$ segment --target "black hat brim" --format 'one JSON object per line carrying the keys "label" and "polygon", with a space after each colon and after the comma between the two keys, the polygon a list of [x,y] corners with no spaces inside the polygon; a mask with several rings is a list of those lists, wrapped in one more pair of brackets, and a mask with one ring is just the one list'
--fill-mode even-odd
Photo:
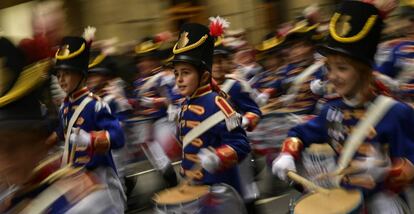
{"label": "black hat brim", "polygon": [[173,64],[181,62],[187,63],[191,64],[197,68],[205,69],[209,71],[211,70],[209,69],[208,69],[205,62],[201,60],[190,56],[184,55],[175,55],[174,59],[172,60]]}
{"label": "black hat brim", "polygon": [[52,68],[54,69],[54,73],[55,73],[59,70],[71,70],[79,72],[83,72],[85,71],[81,68],[75,66],[64,64],[58,64],[60,65],[56,65]]}
{"label": "black hat brim", "polygon": [[331,55],[341,55],[355,59],[364,63],[371,67],[372,67],[373,63],[371,59],[365,58],[361,56],[357,56],[351,52],[345,49],[339,47],[335,47],[331,46],[324,44],[326,45],[317,45],[317,52],[321,54],[326,57],[326,56]]}

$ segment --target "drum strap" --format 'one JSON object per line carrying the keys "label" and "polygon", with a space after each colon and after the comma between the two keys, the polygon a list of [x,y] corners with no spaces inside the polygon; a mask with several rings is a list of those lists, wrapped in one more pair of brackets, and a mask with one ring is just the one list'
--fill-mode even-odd
{"label": "drum strap", "polygon": [[[65,139],[65,145],[63,154],[62,158],[61,167],[63,167],[67,165],[71,160],[69,160],[69,141],[72,128],[75,122],[79,116],[80,114],[86,106],[87,104],[93,100],[90,96],[87,96],[80,104],[76,109],[70,120],[68,125],[67,128]],[[73,155],[74,149],[71,150],[73,150],[71,155]],[[73,144],[72,148],[76,147]]]}
{"label": "drum strap", "polygon": [[376,98],[374,102],[370,104],[365,115],[364,119],[359,120],[359,121],[353,130],[352,134],[348,137],[345,143],[338,162],[338,167],[337,171],[340,172],[348,166],[354,155],[370,131],[371,128],[376,126],[379,121],[383,118],[388,111],[396,102],[394,99],[381,95]]}
{"label": "drum strap", "polygon": [[225,120],[226,117],[224,113],[220,110],[206,119],[195,127],[189,132],[184,136],[183,141],[183,148],[184,148],[195,139],[220,122],[224,120]]}
{"label": "drum strap", "polygon": [[222,91],[226,93],[228,93],[236,81],[237,80],[231,79],[226,79],[226,80],[221,88]]}

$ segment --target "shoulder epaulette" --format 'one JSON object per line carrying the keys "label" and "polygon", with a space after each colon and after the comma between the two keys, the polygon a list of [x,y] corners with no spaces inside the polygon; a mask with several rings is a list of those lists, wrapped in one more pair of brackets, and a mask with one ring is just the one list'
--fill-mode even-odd
{"label": "shoulder epaulette", "polygon": [[215,98],[215,102],[216,104],[220,109],[226,116],[228,118],[234,115],[236,112],[233,108],[227,101],[226,99],[220,96],[216,96]]}
{"label": "shoulder epaulette", "polygon": [[225,121],[228,132],[240,126],[241,121],[241,117],[240,114],[237,113],[227,101],[226,99],[220,96],[216,96],[215,101],[216,104],[224,114],[226,116]]}

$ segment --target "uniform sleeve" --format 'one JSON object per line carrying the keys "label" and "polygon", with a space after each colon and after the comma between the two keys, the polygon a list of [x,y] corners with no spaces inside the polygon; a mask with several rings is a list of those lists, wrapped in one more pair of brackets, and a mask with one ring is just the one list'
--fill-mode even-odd
{"label": "uniform sleeve", "polygon": [[[232,129],[228,129],[227,121],[223,121],[218,124],[214,126],[211,134],[218,136],[219,143],[215,145],[215,151],[217,155],[220,159],[221,167],[223,169],[229,168],[237,164],[243,160],[250,151],[250,146],[245,132],[237,123]],[[216,106],[226,115],[226,119],[237,118],[236,113],[223,97],[218,96],[215,98]]]}
{"label": "uniform sleeve", "polygon": [[[104,148],[109,146],[109,149],[117,149],[123,147],[125,142],[123,130],[122,129],[119,121],[115,116],[111,114],[110,110],[107,104],[104,102],[97,101],[95,105],[95,119],[97,126],[97,131],[105,131],[105,132],[107,139],[109,145],[100,145]],[[102,144],[105,144],[105,142],[102,142]]]}
{"label": "uniform sleeve", "polygon": [[407,158],[410,162],[414,163],[414,134],[413,130],[414,124],[414,112],[412,108],[406,104],[398,103],[392,110],[397,111],[397,120],[395,120],[394,129],[393,131],[389,133],[390,137],[388,140],[390,144],[390,157],[400,157]]}
{"label": "uniform sleeve", "polygon": [[390,77],[393,78],[397,75],[398,71],[396,70],[398,69],[395,65],[395,56],[396,52],[398,49],[398,47],[394,48],[390,52],[390,54],[385,61],[381,64],[377,66],[377,70],[381,73]]}
{"label": "uniform sleeve", "polygon": [[414,125],[414,113],[412,108],[407,105],[400,103],[398,103],[392,110],[397,112],[397,116],[393,115],[390,119],[396,122],[392,125],[393,129],[388,133],[389,139],[388,138],[389,146],[389,153],[392,163],[388,176],[385,181],[385,187],[390,190],[398,193],[402,191],[406,187],[413,184],[414,182],[414,135],[413,129]]}
{"label": "uniform sleeve", "polygon": [[254,129],[258,123],[262,115],[262,113],[256,102],[253,100],[250,94],[251,90],[251,88],[243,88],[243,87],[240,82],[236,82],[229,92],[229,94],[234,104],[240,113],[242,113],[244,117],[248,119],[249,121],[248,130],[250,131]]}
{"label": "uniform sleeve", "polygon": [[327,112],[329,108],[328,105],[325,105],[320,114],[316,117],[305,123],[292,128],[288,133],[288,137],[295,137],[300,139],[304,145],[306,147],[313,143],[320,143],[327,142],[329,137],[328,136],[328,130],[326,118]]}
{"label": "uniform sleeve", "polygon": [[216,153],[219,157],[221,161],[221,168],[226,169],[238,164],[244,159],[251,150],[245,131],[240,127],[235,128],[231,131],[227,131],[225,123],[221,122],[220,124],[216,125],[215,129],[219,134],[221,142],[221,146],[215,149]]}

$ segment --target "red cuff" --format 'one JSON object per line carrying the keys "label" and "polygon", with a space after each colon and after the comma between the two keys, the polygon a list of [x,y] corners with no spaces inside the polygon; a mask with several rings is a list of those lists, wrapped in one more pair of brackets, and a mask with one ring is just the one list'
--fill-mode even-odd
{"label": "red cuff", "polygon": [[392,166],[388,176],[385,182],[387,188],[395,192],[400,192],[407,186],[413,183],[414,183],[414,166],[408,159],[404,158],[396,158],[392,160]]}
{"label": "red cuff", "polygon": [[158,98],[153,98],[153,106],[157,108],[165,107],[167,105],[166,100],[166,98],[160,97]]}
{"label": "red cuff", "polygon": [[135,99],[128,99],[128,103],[135,109],[138,108],[139,104],[139,102]]}
{"label": "red cuff", "polygon": [[256,127],[260,119],[260,116],[251,112],[247,112],[244,116],[245,117],[249,120],[249,125],[248,123],[247,131],[253,131]]}
{"label": "red cuff", "polygon": [[300,159],[300,154],[303,148],[303,144],[301,140],[298,138],[294,137],[290,137],[286,139],[285,140],[282,145],[282,149],[281,152],[283,152],[291,154],[295,159],[296,160]]}
{"label": "red cuff", "polygon": [[223,145],[216,149],[215,151],[217,155],[220,159],[220,168],[223,169],[227,169],[237,164],[238,162],[238,157],[236,152],[231,146],[227,145]]}
{"label": "red cuff", "polygon": [[269,95],[269,97],[271,97],[275,95],[276,93],[276,89],[272,88],[267,88],[263,90],[262,93],[265,93]]}
{"label": "red cuff", "polygon": [[105,131],[93,131],[89,133],[91,134],[91,140],[93,151],[99,154],[103,154],[110,150],[110,143],[109,134]]}

